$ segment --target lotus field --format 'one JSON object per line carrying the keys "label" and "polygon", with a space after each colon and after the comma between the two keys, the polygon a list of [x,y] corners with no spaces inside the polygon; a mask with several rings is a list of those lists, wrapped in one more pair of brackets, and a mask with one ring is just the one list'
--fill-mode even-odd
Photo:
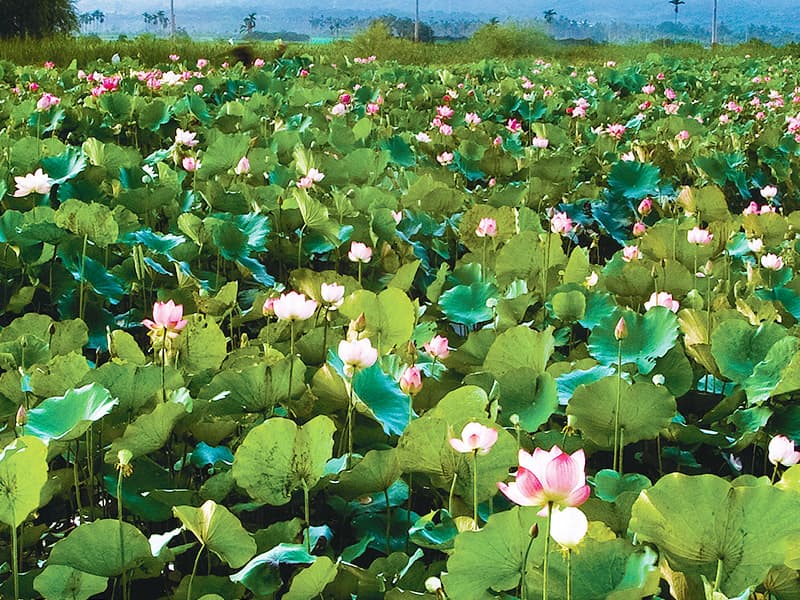
{"label": "lotus field", "polygon": [[4,598],[367,599],[796,599],[800,596],[800,461],[800,281],[797,275],[800,178],[800,92],[797,60],[712,57],[684,61],[649,54],[636,64],[481,63],[437,69],[385,63],[373,56],[338,62],[285,57],[247,67],[172,56],[157,66],[135,62],[14,67],[4,62],[0,87],[0,413],[0,511]]}

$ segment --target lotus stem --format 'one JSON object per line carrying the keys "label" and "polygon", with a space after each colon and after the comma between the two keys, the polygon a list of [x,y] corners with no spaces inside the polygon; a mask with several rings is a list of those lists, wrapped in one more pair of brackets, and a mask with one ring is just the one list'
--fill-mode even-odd
{"label": "lotus stem", "polygon": [[359,260],[357,267],[358,271],[358,281],[359,287],[362,287],[362,264]]}
{"label": "lotus stem", "polygon": [[473,472],[473,510],[473,527],[476,532],[479,529],[478,514],[477,488],[478,484],[477,457],[478,450],[473,450],[472,454]]}
{"label": "lotus stem", "polygon": [[551,500],[547,505],[547,518],[546,531],[543,566],[543,577],[542,600],[547,600],[548,594],[548,570],[549,564],[550,542],[551,526],[553,502]]}
{"label": "lotus stem", "polygon": [[12,517],[11,529],[12,551],[12,573],[13,579],[14,597],[19,599],[19,557],[18,536],[15,511],[12,503],[11,509]]}
{"label": "lotus stem", "polygon": [[453,477],[449,491],[448,504],[448,512],[452,518],[453,513],[453,509],[452,507],[453,503],[454,491],[457,479],[457,464],[454,470]]}
{"label": "lotus stem", "polygon": [[391,536],[391,509],[388,488],[383,490],[386,507],[386,515],[385,538],[385,548],[387,556],[391,553],[390,534]]}
{"label": "lotus stem", "polygon": [[521,575],[520,596],[521,600],[527,600],[527,586],[526,582],[527,572],[527,564],[530,551],[534,542],[535,536],[531,535],[523,557],[523,560],[521,570]]}
{"label": "lotus stem", "polygon": [[293,319],[290,322],[290,357],[288,391],[288,395],[287,402],[291,402],[292,398],[293,371],[295,352],[295,323]]}
{"label": "lotus stem", "polygon": [[550,255],[552,239],[552,235],[549,229],[546,233],[547,238],[546,241],[546,246],[545,261],[544,265],[542,286],[543,290],[543,296],[542,301],[545,302],[547,296],[548,278],[549,265],[550,259]]}
{"label": "lotus stem", "polygon": [[200,557],[204,548],[204,544],[201,543],[200,549],[199,549],[194,561],[192,571],[189,580],[187,588],[187,600],[192,600],[192,590],[193,580],[195,576],[197,569]]}
{"label": "lotus stem", "polygon": [[309,492],[308,487],[304,482],[303,486],[304,502],[304,518],[306,526],[306,551],[310,554],[312,549],[310,535],[311,537],[310,526],[310,515]]}
{"label": "lotus stem", "polygon": [[[123,521],[122,483],[124,475],[124,469],[120,468],[118,472],[118,478],[116,487],[118,515],[119,533],[120,559],[122,565],[125,565],[124,544],[124,534],[122,525]],[[127,576],[126,571],[123,571],[121,575],[121,583],[123,592],[123,598],[127,598]]]}
{"label": "lotus stem", "polygon": [[85,285],[84,281],[85,263],[87,248],[88,234],[85,234],[83,238],[79,279],[79,318],[83,320],[85,311],[84,300],[84,293]]}
{"label": "lotus stem", "polygon": [[622,375],[621,371],[622,365],[622,340],[618,340],[617,381],[617,391],[614,416],[614,436],[613,459],[612,469],[619,472],[621,469],[621,460],[619,448],[621,446],[619,429],[622,385]]}
{"label": "lotus stem", "polygon": [[572,600],[572,562],[571,560],[572,552],[571,548],[568,547],[566,557],[566,600]]}
{"label": "lotus stem", "polygon": [[713,590],[714,593],[720,591],[720,587],[722,582],[723,570],[723,562],[722,558],[718,558],[717,565],[716,573]]}
{"label": "lotus stem", "polygon": [[354,443],[353,438],[354,403],[353,379],[351,378],[349,389],[348,409],[347,418],[347,427],[348,431],[347,435],[348,439],[348,451],[346,463],[346,468],[350,469],[352,465],[352,459]]}
{"label": "lotus stem", "polygon": [[487,241],[488,241],[486,237],[483,238],[482,251],[481,274],[481,280],[486,282],[488,269],[487,268]]}

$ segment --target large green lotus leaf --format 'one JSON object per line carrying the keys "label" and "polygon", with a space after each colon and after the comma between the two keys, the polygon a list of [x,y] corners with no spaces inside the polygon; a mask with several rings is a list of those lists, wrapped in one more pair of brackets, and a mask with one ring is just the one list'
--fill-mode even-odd
{"label": "large green lotus leaf", "polygon": [[776,323],[764,323],[757,327],[750,325],[747,321],[740,319],[725,319],[720,322],[714,330],[711,337],[711,351],[722,375],[734,382],[742,384],[751,374],[758,363],[764,360],[772,346],[787,335],[786,328]]}
{"label": "large green lotus leaf", "polygon": [[501,411],[501,417],[504,424],[510,424],[509,418],[516,413],[519,419],[519,425],[527,432],[534,432],[542,425],[547,422],[550,417],[558,408],[558,389],[555,379],[548,373],[538,373],[530,368],[519,368],[508,371],[497,379],[500,393],[499,400]]}
{"label": "large green lotus leaf", "polygon": [[110,209],[105,205],[97,203],[87,203],[74,199],[69,199],[60,205],[55,214],[55,222],[58,226],[68,230],[80,237],[86,237],[98,246],[103,248],[116,242],[119,235],[119,228]]}
{"label": "large green lotus leaf", "polygon": [[15,341],[24,336],[34,337],[43,340],[49,340],[50,354],[55,355],[69,354],[74,351],[80,351],[88,340],[88,329],[85,323],[78,319],[55,322],[49,316],[36,313],[28,313],[16,319],[0,332],[0,343]]}
{"label": "large green lotus leaf", "polygon": [[678,197],[678,203],[683,207],[686,212],[693,214],[697,216],[698,221],[712,222],[719,221],[728,221],[731,216],[728,207],[727,201],[723,192],[719,187],[713,186],[707,186],[699,188],[684,186],[681,191]]}
{"label": "large green lotus leaf", "polygon": [[136,108],[137,118],[137,122],[140,128],[156,132],[159,128],[170,120],[171,116],[171,109],[170,105],[159,99],[155,99],[151,101],[138,102]]}
{"label": "large green lotus leaf", "polygon": [[[207,399],[215,398],[212,408],[213,413],[219,415],[247,412],[268,412],[278,403],[288,402],[289,382],[289,357],[267,366],[263,362],[241,369],[229,369],[219,372],[201,393],[201,397]],[[300,359],[295,358],[292,376],[292,394],[296,395],[303,392],[306,367]]]}
{"label": "large green lotus leaf", "polygon": [[16,439],[4,448],[0,456],[0,522],[15,528],[25,521],[30,513],[39,507],[41,491],[47,481],[48,471],[46,445],[36,437],[24,436]]}
{"label": "large green lotus leaf", "polygon": [[787,336],[774,343],[762,361],[756,365],[751,376],[742,383],[750,404],[763,402],[778,394],[791,392],[800,389],[800,340],[792,336]]}
{"label": "large green lotus leaf", "polygon": [[199,314],[194,314],[187,317],[188,324],[181,333],[178,339],[179,364],[187,373],[196,373],[208,370],[217,370],[227,355],[227,339],[217,323],[212,318]]}
{"label": "large green lotus leaf", "polygon": [[239,519],[226,508],[209,499],[201,507],[183,506],[173,506],[173,513],[181,522],[185,528],[191,531],[200,542],[204,546],[233,568],[241,568],[256,552],[256,542],[244,528]]}
{"label": "large green lotus leaf", "polygon": [[[80,252],[77,247],[60,246],[57,253],[64,266],[76,281],[84,281],[99,296],[114,304],[118,303],[125,295],[125,286],[123,280],[108,270],[101,262],[88,257],[82,258]],[[98,323],[92,323],[96,327]]]}
{"label": "large green lotus leaf", "polygon": [[653,195],[659,193],[660,173],[660,168],[651,164],[634,161],[619,161],[612,166],[608,179],[608,186],[613,195],[633,200],[637,200],[649,195]]}
{"label": "large green lotus leaf", "polygon": [[280,565],[295,564],[313,564],[317,558],[307,552],[305,545],[299,544],[280,543],[269,551],[258,555],[251,560],[239,571],[230,576],[231,581],[242,584],[257,596],[268,596],[278,590],[283,584],[279,570]]}
{"label": "large green lotus leaf", "polygon": [[395,346],[402,347],[407,343],[413,332],[416,319],[416,312],[413,304],[409,298],[402,290],[395,288],[387,288],[378,295],[366,290],[358,290],[347,298],[340,308],[340,312],[346,317],[352,320],[356,319],[363,313],[367,322],[364,337],[369,337],[373,345],[378,348],[381,355],[387,353]]}
{"label": "large green lotus leaf", "polygon": [[581,291],[575,289],[570,291],[561,291],[554,294],[550,302],[552,312],[555,317],[563,321],[572,322],[582,320],[585,314],[587,304],[585,294]]}
{"label": "large green lotus leaf", "polygon": [[643,490],[649,488],[652,484],[646,476],[638,473],[632,473],[622,476],[616,471],[609,469],[601,469],[590,479],[595,491],[595,495],[605,502],[615,502],[621,494],[632,492],[638,493]]}
{"label": "large green lotus leaf", "polygon": [[[529,572],[541,565],[544,553],[544,543],[545,519],[536,516],[537,508],[516,506],[509,510],[491,515],[483,530],[475,531],[465,531],[456,536],[454,549],[447,562],[447,573],[441,578],[448,597],[463,600],[486,600],[496,597],[497,593],[514,589],[519,585],[524,557],[529,545],[530,549],[527,558],[527,568]],[[531,542],[529,532],[536,522],[541,533]]]}
{"label": "large green lotus leaf", "polygon": [[107,415],[118,402],[107,390],[98,384],[95,383],[67,391],[64,396],[48,398],[32,409],[28,411],[28,422],[24,428],[27,433],[46,442],[53,440],[70,441],[82,436],[92,423]]}
{"label": "large green lotus leaf", "polygon": [[235,167],[240,159],[247,154],[250,142],[250,136],[242,133],[227,135],[219,134],[202,155],[202,166],[197,172],[197,177],[205,180],[210,179]]}
{"label": "large green lotus leaf", "polygon": [[[634,443],[641,440],[654,439],[668,427],[677,410],[675,399],[664,386],[657,386],[649,382],[639,382],[632,385],[623,380],[621,384],[621,395],[619,417],[619,424],[625,444]],[[617,376],[610,376],[588,385],[581,385],[575,391],[567,407],[567,412],[575,428],[579,429],[585,437],[602,448],[612,448],[614,441],[614,430],[618,383]]]}
{"label": "large green lotus leaf", "polygon": [[30,387],[35,394],[41,397],[57,396],[78,385],[90,368],[85,357],[80,352],[72,352],[65,355],[54,356],[46,365],[40,365],[30,373]]}
{"label": "large green lotus leaf", "polygon": [[133,336],[125,331],[117,329],[111,332],[109,338],[109,352],[112,358],[139,366],[143,366],[147,363],[147,359]]}
{"label": "large green lotus leaf", "polygon": [[57,565],[49,564],[34,580],[34,589],[40,593],[46,600],[87,600],[91,597],[100,594],[106,590],[108,582],[107,578],[83,572],[66,565]]}
{"label": "large green lotus leaf", "polygon": [[254,500],[276,506],[285,504],[290,501],[292,492],[301,487],[312,488],[323,474],[326,462],[331,458],[333,449],[333,434],[336,429],[332,419],[320,414],[299,428],[292,420],[281,418],[272,418],[251,429],[236,452],[232,469],[234,479]]}
{"label": "large green lotus leaf", "polygon": [[65,565],[96,576],[105,577],[115,577],[141,564],[151,557],[150,545],[146,537],[134,526],[126,522],[121,523],[114,519],[103,519],[82,524],[76,528],[65,538],[57,542],[52,548],[47,565]]}
{"label": "large green lotus leaf", "polygon": [[689,476],[673,472],[660,479],[653,487],[643,491],[633,506],[630,527],[640,541],[654,543],[673,569],[695,579],[703,576],[711,582],[715,577],[718,561],[722,560],[722,578],[721,591],[728,596],[740,594],[747,587],[759,585],[773,566],[784,565],[790,543],[800,532],[800,525],[796,519],[797,493],[766,485],[735,485],[715,475]]}
{"label": "large green lotus leaf", "polygon": [[340,244],[339,235],[340,227],[329,215],[328,208],[318,200],[310,196],[306,190],[298,188],[292,189],[293,197],[302,216],[305,227],[322,235],[330,242],[335,245]]}
{"label": "large green lotus leaf", "polygon": [[657,360],[654,369],[646,376],[651,380],[657,374],[663,375],[665,387],[669,390],[671,394],[677,398],[681,397],[691,389],[695,381],[695,377],[691,365],[681,344],[677,344],[662,357]]}
{"label": "large green lotus leaf", "polygon": [[387,450],[371,450],[349,470],[342,472],[338,478],[338,483],[330,488],[331,493],[339,495],[348,500],[356,499],[370,493],[379,492],[389,489],[392,484],[399,479],[402,473],[400,466],[396,449],[392,448]]}
{"label": "large green lotus leaf", "polygon": [[458,528],[446,509],[439,509],[419,518],[408,531],[410,540],[419,547],[445,551],[452,550],[455,538],[459,532]]}
{"label": "large green lotus leaf", "polygon": [[160,449],[166,444],[177,422],[191,411],[191,400],[185,390],[178,390],[169,401],[158,403],[151,412],[140,415],[134,422],[127,426],[123,435],[113,440],[112,444],[105,457],[105,461],[110,464],[118,463],[117,453],[121,450],[127,450],[131,452],[133,458],[143,456]]}
{"label": "large green lotus leaf", "polygon": [[458,285],[444,292],[439,298],[439,306],[449,321],[472,328],[481,323],[492,320],[494,312],[490,304],[490,300],[496,300],[498,291],[495,285],[488,282],[476,282],[469,285]]}
{"label": "large green lotus leaf", "polygon": [[[660,577],[656,564],[657,554],[646,545],[637,549],[626,539],[613,539],[606,541],[597,541],[587,537],[572,554],[572,597],[588,600],[639,600],[658,593]],[[564,553],[558,551],[551,554],[549,564],[548,598],[555,600],[566,600],[566,561]],[[533,597],[543,586],[542,570],[535,569],[528,572],[527,582],[529,597]]]}
{"label": "large green lotus leaf", "polygon": [[68,147],[65,152],[57,156],[48,157],[42,159],[41,163],[44,170],[49,176],[53,183],[62,184],[78,175],[86,168],[87,164],[86,158],[81,149],[77,147]]}
{"label": "large green lotus leaf", "polygon": [[[119,399],[119,409],[113,414],[135,414],[142,408],[161,393],[161,366],[156,364],[141,366],[130,363],[110,361],[95,369],[90,370],[82,380],[80,384],[96,383],[109,390],[110,394]],[[173,368],[169,366],[165,371],[165,385],[167,390],[178,389],[184,385],[183,377]]]}
{"label": "large green lotus leaf", "polygon": [[356,395],[367,406],[374,417],[380,424],[387,435],[401,435],[413,416],[410,397],[401,390],[398,383],[381,369],[379,363],[375,364],[366,369],[361,370],[354,375],[352,384]]}
{"label": "large green lotus leaf", "polygon": [[287,594],[283,596],[283,600],[305,600],[321,596],[326,586],[334,580],[338,572],[337,566],[331,559],[326,556],[321,556],[316,558],[315,562],[308,567],[298,572],[293,579],[289,590]]}
{"label": "large green lotus leaf", "polygon": [[129,94],[121,92],[117,92],[112,94],[103,94],[99,99],[98,105],[108,113],[112,120],[120,124],[127,124],[127,121],[131,118],[133,110],[133,102],[132,98]]}
{"label": "large green lotus leaf", "polygon": [[[214,575],[196,575],[192,581],[192,596],[191,600],[240,600],[245,596],[246,592],[243,586],[231,581],[229,577]],[[180,583],[173,593],[172,598],[183,600],[187,599],[190,575],[187,574],[182,578]]]}
{"label": "large green lotus leaf", "polygon": [[[616,312],[598,325],[592,332],[588,341],[589,353],[602,364],[609,365],[618,363],[621,344],[621,359],[623,364],[635,362],[641,374],[648,374],[653,370],[657,359],[665,355],[676,343],[679,329],[677,317],[667,308],[656,306],[643,315],[627,310]],[[615,338],[614,331],[620,317],[624,318],[629,334],[620,342]]]}
{"label": "large green lotus leaf", "polygon": [[543,373],[552,354],[555,346],[552,326],[541,332],[519,325],[500,334],[489,349],[484,362],[484,369],[496,377],[500,377],[512,369],[526,368],[531,369],[537,374]]}
{"label": "large green lotus leaf", "polygon": [[42,339],[33,336],[25,335],[13,341],[0,342],[0,368],[6,371],[15,371],[20,368],[25,372],[35,365],[47,362],[50,358],[51,354],[47,342]]}
{"label": "large green lotus leaf", "polygon": [[621,259],[621,253],[616,253],[612,259],[608,261],[603,269],[604,281],[605,286],[610,292],[619,296],[638,300],[643,298],[647,298],[652,291],[653,286],[652,269],[654,264],[644,260],[627,262]]}
{"label": "large green lotus leaf", "polygon": [[784,566],[772,568],[765,579],[764,584],[765,590],[779,600],[800,600],[800,576],[797,571]]}

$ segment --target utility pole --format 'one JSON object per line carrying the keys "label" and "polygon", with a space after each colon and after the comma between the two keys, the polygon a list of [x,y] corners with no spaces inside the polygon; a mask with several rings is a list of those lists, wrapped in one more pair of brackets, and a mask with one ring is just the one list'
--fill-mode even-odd
{"label": "utility pole", "polygon": [[415,0],[415,13],[414,36],[414,41],[419,42],[420,19],[419,16],[419,0]]}
{"label": "utility pole", "polygon": [[717,37],[717,8],[718,0],[713,0],[712,22],[711,39],[711,44],[713,48],[718,42]]}
{"label": "utility pole", "polygon": [[171,36],[174,38],[176,35],[176,24],[174,6],[174,0],[170,0],[170,9],[171,31]]}

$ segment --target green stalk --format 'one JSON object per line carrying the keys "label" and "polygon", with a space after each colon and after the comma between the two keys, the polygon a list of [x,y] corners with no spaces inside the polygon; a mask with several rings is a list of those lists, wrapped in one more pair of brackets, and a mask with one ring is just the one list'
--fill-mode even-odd
{"label": "green stalk", "polygon": [[16,517],[13,502],[11,507],[12,517],[11,531],[12,545],[12,569],[13,579],[14,597],[19,599],[19,558],[18,535],[16,524]]}
{"label": "green stalk", "polygon": [[566,600],[572,600],[572,563],[571,559],[572,553],[571,547],[567,549],[566,564]]}
{"label": "green stalk", "polygon": [[457,469],[454,469],[453,479],[450,487],[448,501],[448,512],[452,518],[453,513],[452,508],[454,493],[454,491],[457,479]]}
{"label": "green stalk", "polygon": [[548,274],[549,268],[550,254],[552,239],[552,233],[548,230],[546,233],[547,239],[546,244],[545,267],[543,271],[543,280],[542,284],[543,290],[543,302],[545,301],[547,296]]}
{"label": "green stalk", "polygon": [[619,471],[618,462],[621,463],[621,458],[619,454],[620,439],[619,432],[619,416],[621,405],[622,376],[621,372],[622,362],[622,340],[618,340],[618,350],[617,391],[614,416],[614,438],[613,459],[613,463],[612,467],[615,471]]}
{"label": "green stalk", "polygon": [[551,524],[553,503],[551,500],[547,505],[547,519],[545,543],[543,567],[543,579],[542,600],[547,600],[548,594],[548,570],[549,564],[550,542]]}
{"label": "green stalk", "polygon": [[164,332],[162,341],[161,358],[162,356],[161,367],[161,374],[162,402],[166,402],[167,400],[165,380],[165,369],[167,358],[167,351],[166,347],[167,343],[167,335],[168,331],[167,327],[164,327]]}
{"label": "green stalk", "polygon": [[83,517],[83,510],[80,491],[80,482],[79,471],[77,461],[78,461],[79,443],[78,438],[75,441],[75,453],[73,457],[73,471],[74,485],[78,515],[81,520]]}
{"label": "green stalk", "polygon": [[322,358],[323,362],[326,362],[327,346],[328,329],[329,323],[328,316],[329,312],[329,308],[326,307],[324,313],[323,322],[323,335]]}
{"label": "green stalk", "polygon": [[523,559],[521,570],[521,579],[520,596],[521,600],[527,600],[527,586],[526,582],[527,570],[527,566],[529,554],[533,544],[535,537],[533,536],[529,536],[530,538],[524,554]]}
{"label": "green stalk", "polygon": [[476,532],[479,529],[478,514],[477,489],[478,480],[477,463],[477,450],[473,450],[472,454],[473,470],[473,520],[474,522],[473,527]]}
{"label": "green stalk", "polygon": [[187,589],[187,600],[192,600],[192,594],[191,596],[193,582],[197,569],[200,557],[204,548],[204,544],[202,542],[199,550],[194,561],[192,570],[188,584]]}
{"label": "green stalk", "polygon": [[713,591],[715,593],[719,591],[721,586],[723,571],[723,561],[720,557],[717,562],[717,566],[715,579]]}
{"label": "green stalk", "polygon": [[299,236],[297,256],[297,265],[299,269],[301,266],[302,252],[303,238],[305,226],[304,224],[300,231]]}
{"label": "green stalk", "polygon": [[287,402],[291,402],[292,398],[293,370],[294,361],[295,353],[295,330],[294,332],[295,324],[294,319],[290,319],[290,366],[289,371],[288,394]]}
{"label": "green stalk", "polygon": [[84,317],[84,291],[85,285],[84,280],[85,262],[88,238],[88,234],[85,234],[83,239],[80,270],[79,280],[79,317],[82,321]]}
{"label": "green stalk", "polygon": [[354,409],[354,403],[353,382],[351,377],[349,389],[348,414],[347,415],[347,427],[348,431],[347,435],[348,439],[348,451],[346,464],[346,468],[350,469],[352,465],[352,459],[354,443],[353,442],[353,431]]}
{"label": "green stalk", "polygon": [[358,283],[361,288],[362,285],[362,263],[360,260],[358,263]]}
{"label": "green stalk", "polygon": [[310,522],[310,515],[309,492],[307,484],[303,484],[304,504],[304,518],[306,526],[306,549],[309,554],[311,553]]}
{"label": "green stalk", "polygon": [[94,521],[95,514],[94,481],[94,466],[93,462],[94,458],[94,451],[93,428],[90,426],[86,433],[87,462],[89,483],[88,489],[89,493],[90,511],[90,516]]}
{"label": "green stalk", "polygon": [[771,478],[771,484],[774,484],[778,474],[778,463],[776,462],[774,466],[774,469]]}
{"label": "green stalk", "polygon": [[389,496],[388,489],[384,489],[384,497],[386,505],[386,515],[385,538],[385,548],[387,556],[391,553],[390,537],[391,533],[391,509]]}
{"label": "green stalk", "polygon": [[[121,564],[125,564],[124,551],[124,538],[122,525],[123,521],[123,514],[122,485],[124,468],[120,468],[118,474],[118,478],[116,490],[117,496],[118,519],[119,527],[119,539]],[[124,570],[121,576],[121,583],[123,590],[123,598],[127,597],[127,576]]]}
{"label": "green stalk", "polygon": [[486,282],[488,269],[487,268],[487,239],[485,236],[483,239],[482,253],[481,272],[481,280]]}

